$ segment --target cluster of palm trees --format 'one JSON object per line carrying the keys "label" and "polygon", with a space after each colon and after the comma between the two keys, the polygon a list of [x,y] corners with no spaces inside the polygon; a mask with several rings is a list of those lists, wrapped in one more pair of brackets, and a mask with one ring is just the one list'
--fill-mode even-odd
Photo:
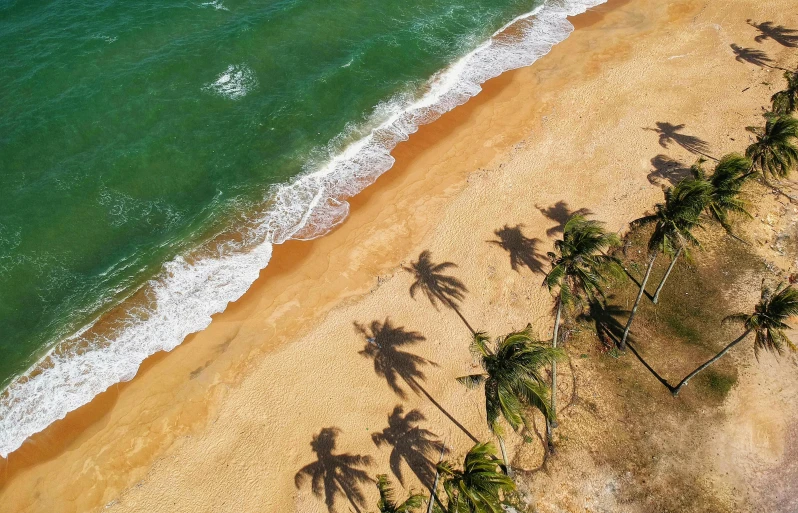
{"label": "cluster of palm trees", "polygon": [[[554,250],[548,254],[551,266],[543,282],[554,297],[555,319],[551,343],[539,340],[529,327],[492,340],[486,333],[473,330],[456,307],[466,290],[457,279],[443,273],[454,264],[433,265],[429,252],[423,252],[418,261],[408,268],[418,278],[411,289],[411,296],[420,288],[434,305],[441,303],[455,310],[472,333],[471,353],[481,362],[482,372],[460,377],[458,381],[469,388],[483,388],[487,424],[499,442],[503,464],[496,456],[492,443],[478,443],[467,453],[460,468],[449,462],[439,462],[427,513],[500,513],[502,497],[514,490],[513,475],[505,445],[504,423],[517,433],[531,429],[533,419],[530,413],[536,410],[545,416],[548,450],[553,450],[552,433],[557,426],[557,362],[564,359],[560,329],[564,317],[588,306],[606,306],[604,286],[625,271],[618,260],[609,253],[620,244],[619,238],[605,230],[603,224],[577,212],[564,223],[562,238],[554,242]],[[653,226],[649,240],[647,266],[634,304],[622,334],[616,342],[620,350],[625,350],[636,313],[644,295],[656,258],[663,254],[672,259],[651,300],[655,305],[678,259],[701,245],[694,232],[713,221],[737,239],[732,228],[734,216],[750,216],[743,194],[745,184],[756,179],[784,196],[778,185],[798,164],[798,121],[792,116],[798,107],[798,72],[786,72],[787,88],[772,96],[772,112],[765,114],[765,127],[748,127],[756,138],[743,154],[731,153],[717,160],[711,173],[705,168],[706,160],[701,159],[691,169],[691,176],[664,190],[664,201],[656,205],[653,213],[631,222],[631,227]],[[695,369],[674,387],[663,381],[674,396],[695,376],[726,354],[730,349],[753,334],[755,353],[764,350],[780,354],[786,348],[797,349],[785,334],[787,318],[798,314],[798,290],[782,283],[772,290],[763,281],[760,300],[752,312],[730,316],[725,321],[742,323],[744,332],[712,358]],[[383,513],[408,513],[422,506],[423,496],[413,493],[403,502],[397,502],[386,475],[379,475],[376,483],[380,493],[379,511]],[[445,494],[437,494],[439,478]]]}

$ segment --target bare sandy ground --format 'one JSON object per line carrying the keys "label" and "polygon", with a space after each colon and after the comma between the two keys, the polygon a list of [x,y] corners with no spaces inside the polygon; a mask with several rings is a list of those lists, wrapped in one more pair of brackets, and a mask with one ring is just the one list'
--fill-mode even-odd
{"label": "bare sandy ground", "polygon": [[[412,275],[402,269],[427,249],[435,263],[455,262],[452,272],[468,288],[459,313],[474,328],[500,334],[531,323],[543,339],[550,336],[552,299],[541,284],[545,256],[569,212],[584,208],[619,232],[661,198],[660,182],[667,177],[659,154],[690,163],[702,152],[713,155],[742,150],[751,138],[743,127],[759,123],[763,105],[781,83],[781,71],[736,60],[731,45],[765,51],[774,64],[796,65],[798,52],[771,39],[755,42],[758,32],[746,19],[798,28],[798,14],[781,0],[619,0],[576,20],[577,32],[532,67],[509,73],[489,83],[481,95],[421,131],[396,150],[397,165],[354,201],[351,217],[332,234],[313,242],[293,242],[277,248],[272,262],[246,296],[171,353],[150,358],[133,381],[115,388],[29,441],[0,468],[0,510],[12,512],[155,511],[184,512],[253,511],[276,512],[369,511],[376,492],[366,478],[384,472],[418,490],[425,471],[405,433],[415,426],[413,443],[445,444],[456,458],[473,444],[466,431],[478,439],[489,440],[479,393],[466,391],[453,379],[476,368],[468,352],[469,331],[455,311],[434,308],[424,295],[409,296]],[[732,507],[737,499],[764,511],[795,511],[785,464],[796,452],[795,372],[787,362],[750,362],[727,400],[715,436],[698,443],[711,471],[706,480]],[[624,476],[609,476],[597,456],[571,453],[565,448],[549,475],[529,478],[539,511],[643,511],[638,505],[618,502],[617,489]],[[416,356],[404,368],[379,371],[369,353],[369,338],[403,344],[397,349]],[[537,252],[539,257],[513,263],[498,241],[502,232]],[[507,446],[522,469],[540,465],[539,451],[520,449],[516,438]],[[315,495],[308,476],[324,470],[330,478]],[[589,434],[590,421],[575,414],[564,419]],[[763,490],[778,485],[780,491],[762,499]]]}

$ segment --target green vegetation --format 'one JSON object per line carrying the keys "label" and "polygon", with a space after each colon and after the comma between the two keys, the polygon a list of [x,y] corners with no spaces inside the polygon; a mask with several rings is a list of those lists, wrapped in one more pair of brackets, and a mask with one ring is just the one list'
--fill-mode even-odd
{"label": "green vegetation", "polygon": [[419,494],[411,494],[404,502],[400,503],[396,502],[394,491],[391,486],[390,482],[385,474],[381,474],[377,476],[377,481],[376,485],[379,491],[380,497],[378,504],[378,513],[411,513],[419,508],[423,502],[423,495]]}
{"label": "green vegetation", "polygon": [[551,364],[565,355],[559,349],[548,347],[534,338],[529,326],[525,330],[511,333],[497,339],[492,348],[489,344],[489,337],[483,332],[475,334],[471,347],[472,354],[479,357],[484,372],[460,377],[456,380],[469,388],[475,388],[484,384],[486,413],[488,426],[497,437],[499,441],[506,470],[510,474],[511,470],[504,442],[500,418],[504,419],[515,432],[530,423],[526,409],[532,407],[542,412],[547,419],[552,415],[547,405],[549,390],[542,372],[544,367]]}
{"label": "green vegetation", "polygon": [[438,503],[439,511],[447,513],[503,513],[502,503],[502,495],[507,494],[515,490],[515,485],[512,479],[503,473],[501,466],[495,458],[495,450],[491,443],[476,444],[466,455],[461,469],[450,462],[442,462],[437,466],[443,480],[443,487],[446,494],[446,505]]}

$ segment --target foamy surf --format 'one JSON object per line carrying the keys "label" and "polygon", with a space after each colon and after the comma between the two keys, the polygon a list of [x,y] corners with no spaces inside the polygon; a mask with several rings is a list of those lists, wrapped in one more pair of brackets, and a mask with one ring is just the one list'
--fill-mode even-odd
{"label": "foamy surf", "polygon": [[[389,101],[374,110],[378,126],[313,170],[308,170],[294,181],[269,190],[263,212],[246,223],[247,228],[233,240],[206,247],[201,257],[178,257],[163,266],[161,273],[144,286],[145,301],[120,307],[121,315],[111,330],[93,330],[91,325],[54,345],[53,349],[0,394],[0,456],[6,457],[22,445],[23,441],[87,402],[117,382],[131,380],[144,360],[155,352],[172,350],[188,335],[209,326],[213,314],[223,311],[228,303],[241,297],[269,261],[273,245],[289,239],[311,239],[323,235],[346,218],[349,206],[345,200],[363,190],[394,164],[390,151],[417,130],[480,92],[482,83],[509,70],[531,65],[572,32],[573,26],[565,19],[602,3],[606,0],[549,1],[531,12],[514,19],[483,44],[431,78],[419,99]],[[206,87],[209,91],[233,99],[241,97],[255,85],[247,74],[248,68],[232,66]],[[512,25],[513,35],[499,35]]]}

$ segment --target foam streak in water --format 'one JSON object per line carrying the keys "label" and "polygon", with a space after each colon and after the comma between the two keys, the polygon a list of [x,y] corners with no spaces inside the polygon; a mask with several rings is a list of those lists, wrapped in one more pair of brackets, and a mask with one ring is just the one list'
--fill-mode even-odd
{"label": "foam streak in water", "polygon": [[[515,19],[499,32],[513,26],[513,34],[499,34],[430,79],[426,93],[416,100],[390,102],[377,108],[383,121],[366,136],[351,144],[321,167],[305,173],[291,183],[273,188],[267,195],[267,207],[234,242],[219,243],[210,254],[189,260],[179,257],[165,265],[161,273],[145,286],[146,306],[125,308],[119,325],[98,335],[88,327],[61,343],[22,376],[13,381],[0,396],[0,456],[5,457],[20,446],[26,438],[83,405],[115,383],[132,379],[142,361],[156,352],[175,348],[188,335],[209,326],[212,316],[243,295],[269,261],[272,245],[291,239],[310,239],[323,235],[347,216],[349,205],[345,200],[361,191],[395,163],[390,153],[399,142],[405,140],[423,124],[430,122],[479,93],[482,83],[509,70],[529,65],[550,51],[551,47],[566,38],[574,28],[565,17],[578,14],[606,0],[551,0],[532,12]],[[238,98],[255,86],[245,67],[231,67],[207,88],[229,98]]]}

